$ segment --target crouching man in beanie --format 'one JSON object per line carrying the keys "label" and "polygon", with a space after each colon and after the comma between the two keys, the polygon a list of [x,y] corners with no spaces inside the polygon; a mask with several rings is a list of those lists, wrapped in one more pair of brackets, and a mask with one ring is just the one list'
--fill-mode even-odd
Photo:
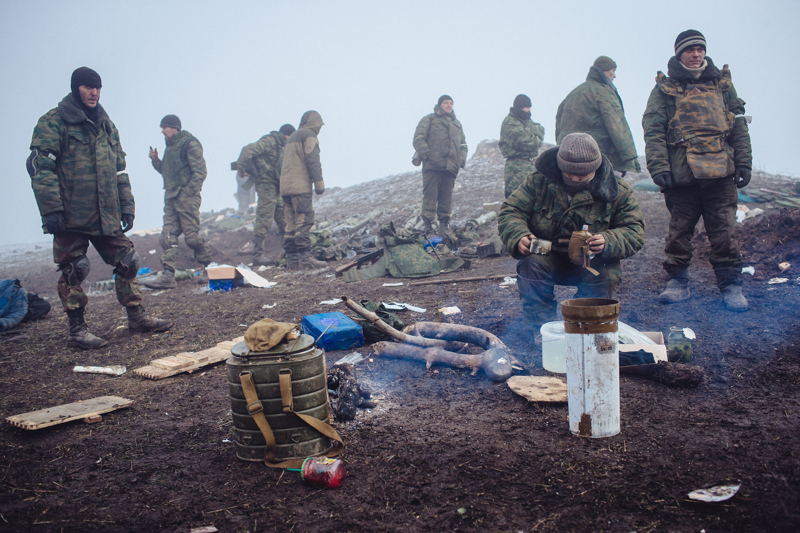
{"label": "crouching man in beanie", "polygon": [[665,251],[667,257],[663,264],[668,276],[667,286],[660,296],[662,303],[679,302],[690,298],[688,269],[693,255],[692,240],[696,224],[702,216],[711,247],[709,259],[714,271],[719,289],[727,309],[735,311],[747,311],[748,303],[741,290],[741,257],[734,233],[738,199],[737,188],[745,187],[751,179],[752,153],[748,126],[744,116],[744,101],[738,98],[727,64],[720,71],[706,54],[706,39],[697,30],[687,30],[679,35],[675,43],[675,55],[668,61],[668,75],[659,71],[642,120],[646,145],[647,166],[654,182],[660,186],[671,218]]}
{"label": "crouching man in beanie", "polygon": [[[576,298],[612,298],[621,279],[620,260],[631,256],[643,247],[645,226],[643,216],[630,186],[615,175],[609,159],[601,153],[595,140],[586,133],[574,133],[565,137],[561,145],[545,151],[536,159],[535,170],[525,181],[502,205],[498,220],[498,230],[506,248],[518,262],[517,268],[519,293],[526,321],[535,328],[556,318],[555,284],[578,286]],[[584,228],[592,235],[580,234],[577,248],[578,257],[576,262],[570,239]],[[553,248],[537,246],[536,239],[549,241]]]}
{"label": "crouching man in beanie", "polygon": [[499,147],[503,156],[506,160],[504,170],[505,195],[506,199],[521,185],[534,169],[533,163],[543,142],[544,130],[542,125],[531,120],[531,110],[532,102],[527,95],[521,94],[516,97],[508,115],[502,122],[499,143]]}
{"label": "crouching man in beanie", "polygon": [[100,76],[90,68],[82,67],[72,73],[71,92],[54,108],[40,118],[33,133],[27,167],[45,231],[53,235],[54,259],[62,273],[56,288],[69,320],[68,346],[83,349],[98,348],[107,345],[106,341],[91,334],[84,320],[84,312],[88,299],[80,284],[88,276],[90,265],[86,254],[90,241],[105,263],[114,267],[117,300],[127,309],[129,331],[165,331],[172,325],[167,321],[147,316],[142,305],[142,297],[136,278],[139,267],[139,257],[132,242],[123,234],[133,227],[135,206],[118,131],[99,102],[102,84]]}
{"label": "crouching man in beanie", "polygon": [[182,129],[181,120],[175,115],[166,115],[161,121],[160,126],[166,142],[163,160],[159,158],[157,149],[151,149],[149,155],[153,166],[163,177],[165,194],[163,224],[160,244],[164,252],[161,257],[163,272],[158,279],[143,283],[146,287],[156,289],[170,289],[176,287],[175,276],[178,254],[178,237],[183,234],[187,246],[193,250],[195,260],[205,268],[212,260],[212,250],[199,234],[200,224],[201,189],[208,174],[201,144],[191,133]]}

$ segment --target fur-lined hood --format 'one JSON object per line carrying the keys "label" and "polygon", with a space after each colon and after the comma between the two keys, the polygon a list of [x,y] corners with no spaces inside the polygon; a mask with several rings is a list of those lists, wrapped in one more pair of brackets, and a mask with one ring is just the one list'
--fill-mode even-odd
{"label": "fur-lined hood", "polygon": [[[601,200],[607,202],[613,202],[617,198],[619,191],[616,175],[614,173],[612,165],[608,158],[604,154],[601,165],[597,170],[594,177],[591,181],[588,189],[594,199]],[[563,178],[562,173],[558,166],[557,159],[558,145],[545,151],[536,159],[535,166],[538,171],[550,180],[558,185],[563,186]]]}
{"label": "fur-lined hood", "polygon": [[[68,93],[57,106],[59,114],[64,121],[69,124],[78,124],[88,120],[88,118],[83,108],[72,93]],[[97,106],[98,110],[98,118],[95,123],[110,122],[110,119],[102,106],[98,102]]]}

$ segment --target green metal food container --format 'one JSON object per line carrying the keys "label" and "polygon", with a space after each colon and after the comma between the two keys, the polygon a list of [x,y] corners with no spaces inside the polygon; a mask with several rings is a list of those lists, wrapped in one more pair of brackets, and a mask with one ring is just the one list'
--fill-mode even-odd
{"label": "green metal food container", "polygon": [[314,338],[308,335],[301,335],[298,339],[280,344],[266,352],[251,352],[244,342],[240,342],[231,349],[232,357],[226,362],[237,457],[246,461],[263,461],[265,457],[265,440],[255,421],[247,409],[247,402],[241,385],[240,374],[245,371],[250,372],[266,418],[274,434],[276,442],[276,461],[322,455],[333,447],[332,442],[293,413],[283,413],[279,381],[279,374],[291,372],[293,405],[294,411],[330,423],[326,370],[324,351],[314,346]]}

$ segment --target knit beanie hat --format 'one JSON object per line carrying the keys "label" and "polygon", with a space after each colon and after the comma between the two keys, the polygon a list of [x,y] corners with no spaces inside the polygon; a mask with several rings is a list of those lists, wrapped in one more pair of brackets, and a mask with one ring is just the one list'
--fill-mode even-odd
{"label": "knit beanie hat", "polygon": [[706,41],[704,36],[700,31],[690,29],[679,34],[675,42],[674,49],[675,47],[675,56],[679,58],[683,50],[689,47],[698,45],[702,46],[705,51],[706,49]]}
{"label": "knit beanie hat", "polygon": [[532,107],[532,103],[530,98],[524,94],[519,94],[515,99],[513,105],[514,109],[520,110],[524,108],[528,108]]}
{"label": "knit beanie hat", "polygon": [[284,124],[284,125],[280,127],[279,132],[287,136],[288,136],[295,132],[295,128],[290,124]]}
{"label": "knit beanie hat", "polygon": [[613,70],[617,68],[617,64],[610,57],[601,55],[595,60],[593,65],[603,71]]}
{"label": "knit beanie hat", "polygon": [[93,88],[101,88],[102,86],[101,78],[97,72],[87,67],[80,67],[73,72],[71,78],[71,90],[80,103],[80,98],[79,87],[82,85]]}
{"label": "knit beanie hat", "polygon": [[454,101],[452,100],[454,99],[450,96],[445,94],[441,96],[440,97],[437,104],[438,105],[440,105],[446,100]]}
{"label": "knit beanie hat", "polygon": [[180,119],[175,115],[169,114],[171,115],[167,115],[161,120],[160,127],[171,127],[176,129],[180,131],[182,128]]}
{"label": "knit beanie hat", "polygon": [[574,175],[583,176],[591,173],[599,168],[602,162],[602,155],[596,142],[591,135],[584,133],[573,133],[566,136],[563,140],[559,148],[557,155],[557,161],[559,169],[563,172]]}

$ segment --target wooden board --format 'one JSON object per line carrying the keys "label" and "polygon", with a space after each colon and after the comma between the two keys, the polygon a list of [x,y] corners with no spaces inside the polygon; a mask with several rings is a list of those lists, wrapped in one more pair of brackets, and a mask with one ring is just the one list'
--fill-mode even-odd
{"label": "wooden board", "polygon": [[506,381],[512,391],[530,401],[543,402],[567,402],[567,386],[565,381],[557,377],[535,376],[513,376]]}
{"label": "wooden board", "polygon": [[12,425],[27,430],[35,430],[75,420],[83,420],[92,421],[102,414],[133,405],[135,401],[115,396],[104,396],[91,399],[8,417],[6,421]]}
{"label": "wooden board", "polygon": [[211,348],[194,353],[184,352],[172,356],[151,361],[149,365],[135,369],[133,373],[145,378],[157,380],[172,376],[180,373],[193,371],[205,366],[223,361],[231,357],[231,348],[237,343],[242,341],[245,337],[239,337],[231,341],[224,341]]}

